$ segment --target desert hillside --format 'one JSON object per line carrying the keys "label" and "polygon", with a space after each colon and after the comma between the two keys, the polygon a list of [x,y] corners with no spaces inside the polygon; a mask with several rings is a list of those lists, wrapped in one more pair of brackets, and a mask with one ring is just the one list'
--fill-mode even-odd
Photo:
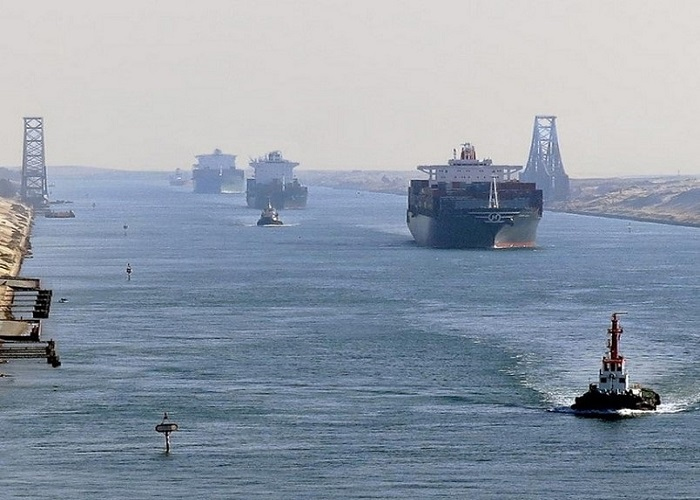
{"label": "desert hillside", "polygon": [[700,227],[700,177],[651,177],[645,178],[577,179],[571,180],[571,196],[569,201],[553,203],[548,206],[549,209],[567,212],[633,219]]}

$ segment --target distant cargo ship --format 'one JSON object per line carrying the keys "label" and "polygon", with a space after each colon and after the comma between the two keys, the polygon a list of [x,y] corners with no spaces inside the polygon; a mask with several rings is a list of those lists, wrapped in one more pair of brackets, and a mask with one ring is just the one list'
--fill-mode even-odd
{"label": "distant cargo ship", "polygon": [[193,165],[192,176],[194,193],[239,193],[243,192],[245,183],[245,176],[243,170],[236,168],[235,163],[236,155],[228,154],[223,154],[220,149],[215,149],[213,154],[196,155],[197,163]]}
{"label": "distant cargo ship", "polygon": [[175,173],[170,176],[169,181],[170,185],[175,186],[181,186],[185,185],[188,181],[185,177],[181,169],[176,167]]}
{"label": "distant cargo ship", "polygon": [[408,192],[407,226],[418,245],[439,248],[505,248],[534,247],[537,227],[542,216],[542,191],[536,188],[535,183],[523,183],[511,177],[523,166],[493,165],[491,159],[477,160],[474,146],[469,143],[464,143],[459,154],[454,150],[452,159],[445,165],[425,165],[417,167],[420,171],[427,173],[430,178],[411,180]]}
{"label": "distant cargo ship", "polygon": [[300,164],[283,158],[280,151],[273,151],[262,157],[251,161],[250,165],[254,170],[254,178],[247,180],[246,198],[248,207],[252,208],[263,209],[270,203],[276,209],[304,208],[307,202],[308,188],[300,183],[293,173],[293,169]]}

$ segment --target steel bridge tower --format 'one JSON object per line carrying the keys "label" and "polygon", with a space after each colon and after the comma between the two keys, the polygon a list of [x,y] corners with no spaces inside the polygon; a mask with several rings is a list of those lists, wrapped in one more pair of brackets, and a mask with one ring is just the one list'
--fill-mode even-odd
{"label": "steel bridge tower", "polygon": [[560,153],[556,128],[555,116],[539,116],[535,116],[532,140],[527,165],[520,177],[522,181],[536,183],[537,187],[542,190],[545,203],[556,201],[566,201],[569,196],[569,178],[564,169]]}
{"label": "steel bridge tower", "polygon": [[48,203],[48,195],[43,126],[43,117],[24,117],[23,161],[22,165],[20,197],[22,201],[36,208],[44,208]]}

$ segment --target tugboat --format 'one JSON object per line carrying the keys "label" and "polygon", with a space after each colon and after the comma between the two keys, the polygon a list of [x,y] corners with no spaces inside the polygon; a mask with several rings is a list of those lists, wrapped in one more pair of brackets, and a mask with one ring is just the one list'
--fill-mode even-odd
{"label": "tugboat", "polygon": [[267,207],[263,209],[260,218],[257,222],[257,226],[270,226],[283,225],[283,222],[279,218],[277,210],[273,207],[269,201]]}
{"label": "tugboat", "polygon": [[648,388],[644,388],[637,384],[630,384],[624,358],[619,351],[619,345],[620,337],[623,331],[618,318],[621,313],[612,313],[611,326],[608,330],[609,337],[608,344],[608,351],[602,360],[602,366],[599,373],[599,384],[591,383],[588,391],[575,399],[575,403],[570,408],[576,412],[614,412],[625,409],[635,410],[652,411],[661,403],[659,394]]}

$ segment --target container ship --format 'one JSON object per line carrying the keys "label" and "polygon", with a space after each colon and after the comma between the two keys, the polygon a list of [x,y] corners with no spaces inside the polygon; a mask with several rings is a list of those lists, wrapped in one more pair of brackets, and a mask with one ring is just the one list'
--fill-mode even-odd
{"label": "container ship", "polygon": [[463,143],[459,154],[453,149],[453,158],[444,165],[420,165],[417,169],[428,174],[428,179],[412,179],[408,192],[407,226],[418,245],[436,248],[527,248],[535,246],[537,227],[542,216],[543,202],[542,191],[536,188],[535,184],[521,182],[514,178],[514,174],[521,170],[523,166],[494,165],[491,159],[478,160],[474,146],[469,143]]}
{"label": "container ship", "polygon": [[307,202],[308,188],[302,185],[294,175],[292,170],[300,164],[284,159],[280,151],[273,151],[262,157],[252,160],[249,165],[254,169],[254,178],[247,179],[246,200],[249,208],[264,209],[269,204],[276,209],[296,209],[305,208]]}
{"label": "container ship", "polygon": [[236,155],[228,154],[223,154],[220,149],[215,149],[212,154],[196,155],[197,163],[193,165],[192,176],[194,193],[239,193],[243,192],[245,184],[245,177],[243,169],[237,169],[235,165]]}
{"label": "container ship", "polygon": [[188,181],[185,177],[181,169],[177,167],[175,171],[169,178],[169,184],[172,186],[181,186],[185,185]]}
{"label": "container ship", "polygon": [[623,330],[618,317],[621,313],[613,313],[611,319],[611,326],[608,330],[609,339],[607,343],[608,351],[602,360],[602,365],[599,371],[598,383],[590,384],[588,391],[575,399],[575,403],[570,407],[577,412],[615,412],[626,409],[633,410],[654,411],[661,402],[659,394],[651,389],[643,387],[637,384],[630,384],[629,375],[625,365],[625,359],[619,351],[620,339]]}

